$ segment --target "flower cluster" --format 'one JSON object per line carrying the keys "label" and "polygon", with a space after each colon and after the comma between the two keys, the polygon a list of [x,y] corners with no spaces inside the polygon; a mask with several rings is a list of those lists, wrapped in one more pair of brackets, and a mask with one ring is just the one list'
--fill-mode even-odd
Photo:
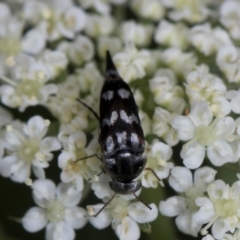
{"label": "flower cluster", "polygon": [[[238,171],[240,156],[240,64],[240,2],[236,0],[128,0],[26,0],[0,1],[0,177],[0,183],[3,189],[3,177],[20,184],[24,184],[37,205],[25,211],[18,222],[22,224],[24,231],[34,233],[44,229],[46,240],[75,240],[80,236],[79,230],[89,223],[96,231],[110,226],[119,240],[138,240],[142,232],[151,233],[150,223],[155,221],[160,228],[154,228],[148,239],[155,239],[159,233],[159,239],[180,239],[176,228],[193,240],[200,236],[201,240],[240,240],[240,184]],[[111,179],[103,170],[102,154],[98,139],[99,131],[99,122],[96,116],[99,110],[99,98],[104,81],[106,51],[109,50],[120,75],[131,88],[139,110],[139,116],[144,133],[146,166],[136,180],[143,186],[135,194],[123,195],[114,193],[109,186]],[[167,217],[175,217],[175,224],[169,224],[167,231],[161,225]],[[1,206],[7,203],[0,200]]]}

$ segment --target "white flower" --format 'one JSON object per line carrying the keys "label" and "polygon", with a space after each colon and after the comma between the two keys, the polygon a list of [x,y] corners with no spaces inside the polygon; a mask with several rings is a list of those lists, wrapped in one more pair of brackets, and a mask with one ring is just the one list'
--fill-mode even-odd
{"label": "white flower", "polygon": [[[145,154],[147,158],[147,162],[145,168],[149,168],[152,169],[159,179],[164,179],[168,177],[171,169],[173,167],[173,163],[172,162],[168,162],[168,160],[170,160],[172,156],[172,148],[167,145],[161,142],[155,141],[154,141],[152,145],[148,146],[146,146]],[[142,185],[144,187],[150,188],[148,187],[157,188],[158,186],[158,180],[151,171],[147,170],[144,170],[138,179],[141,179]]]}
{"label": "white flower", "polygon": [[239,1],[232,0],[230,1],[224,1],[221,6],[220,9],[220,20],[224,27],[226,27],[233,38],[237,40],[240,40],[240,31],[239,26],[240,14],[238,10],[240,8],[240,4]]}
{"label": "white flower", "polygon": [[84,95],[87,93],[91,92],[95,95],[97,95],[96,91],[95,93],[96,87],[97,85],[99,90],[98,91],[100,95],[100,86],[102,86],[104,81],[104,79],[102,75],[94,62],[89,62],[82,68],[80,68],[76,69],[76,77],[80,86],[80,90]]}
{"label": "white flower", "polygon": [[230,105],[225,96],[226,91],[227,89],[223,81],[218,77],[210,73],[209,72],[209,68],[205,65],[201,65],[187,75],[186,83],[185,85],[186,89],[186,93],[189,98],[191,105],[192,105],[199,101],[204,101],[208,102],[214,116],[223,117],[230,113],[231,109]]}
{"label": "white flower", "polygon": [[156,107],[154,113],[153,117],[152,132],[158,136],[163,138],[163,139],[167,144],[171,146],[175,146],[179,141],[179,138],[177,137],[177,133],[176,131],[171,125],[172,120],[178,115],[175,113],[171,113],[164,109],[160,107]]}
{"label": "white flower", "polygon": [[66,55],[60,51],[54,50],[45,49],[40,58],[50,71],[50,78],[53,79],[60,75],[66,68],[68,64],[68,61]]}
{"label": "white flower", "polygon": [[186,53],[181,51],[181,49],[175,48],[167,48],[161,55],[161,60],[163,63],[164,64],[174,71],[177,76],[180,75],[184,77],[193,69],[196,65],[197,60],[193,52],[190,52]]}
{"label": "white flower", "polygon": [[183,111],[185,107],[186,103],[184,99],[184,94],[183,90],[181,86],[176,85],[176,80],[175,75],[173,71],[169,69],[160,69],[155,72],[155,74],[153,78],[149,80],[150,89],[153,93],[155,102],[161,106],[168,109],[170,111],[175,112],[181,114]]}
{"label": "white flower", "polygon": [[[20,111],[24,111],[26,107],[35,105],[40,104],[45,104],[50,95],[56,93],[57,89],[56,84],[45,84],[50,80],[51,76],[51,72],[48,66],[41,61],[37,62],[32,59],[28,66],[25,61],[21,64],[16,65],[14,70],[15,78],[14,80],[8,78],[4,76],[0,76],[0,78],[10,85],[1,85],[0,90],[1,101],[7,106],[14,108],[18,107]],[[27,58],[24,56],[19,56],[18,61],[23,61]]]}
{"label": "white flower", "polygon": [[201,22],[207,18],[210,12],[207,7],[207,1],[201,0],[195,0],[193,5],[192,0],[179,1],[177,0],[163,0],[161,1],[164,6],[168,8],[173,9],[168,15],[171,20],[176,21],[185,20],[190,23],[196,23]]}
{"label": "white flower", "polygon": [[23,182],[30,177],[32,167],[34,174],[39,178],[44,178],[44,173],[43,168],[47,168],[49,165],[49,161],[51,161],[53,157],[52,151],[60,150],[61,146],[57,139],[54,137],[44,137],[48,129],[50,122],[46,120],[39,116],[35,116],[30,118],[27,125],[18,124],[16,127],[12,126],[7,126],[4,142],[5,141],[4,147],[8,150],[6,156],[0,160],[0,171],[1,175],[5,177],[10,177],[14,181],[19,182]]}
{"label": "white flower", "polygon": [[60,2],[55,0],[51,0],[42,2],[37,0],[37,1],[30,0],[25,3],[23,7],[24,16],[26,20],[35,25],[44,32],[46,37],[48,41],[53,41],[57,40],[63,36],[67,38],[73,39],[76,33],[84,29],[86,25],[86,15],[84,11],[80,7],[74,6],[72,0],[67,0]]}
{"label": "white flower", "polygon": [[227,45],[225,46],[224,46],[218,51],[216,59],[217,64],[220,69],[225,75],[227,79],[230,83],[233,82],[239,83],[240,81],[240,49],[236,47],[233,45]]}
{"label": "white flower", "polygon": [[74,229],[80,229],[86,225],[87,221],[87,212],[83,208],[75,206],[79,203],[81,197],[81,193],[75,189],[69,184],[61,183],[56,187],[54,183],[50,180],[45,179],[43,180],[35,180],[32,186],[33,190],[33,197],[38,207],[32,207],[27,211],[22,219],[23,226],[27,231],[32,232],[36,232],[46,227],[46,240],[71,240],[75,239],[75,234]]}
{"label": "white flower", "polygon": [[105,59],[106,57],[106,51],[108,50],[113,55],[118,52],[122,50],[122,44],[121,40],[117,37],[109,36],[100,36],[97,40],[97,51],[98,55],[101,59]]}
{"label": "white flower", "polygon": [[199,167],[202,163],[205,156],[205,151],[207,151],[207,155],[212,164],[216,166],[221,166],[228,162],[236,162],[239,158],[239,150],[235,149],[234,140],[236,140],[238,144],[238,137],[233,135],[235,128],[235,124],[234,120],[230,117],[221,118],[217,118],[213,121],[213,116],[212,112],[210,108],[206,102],[198,102],[192,106],[189,116],[178,116],[173,119],[172,123],[172,127],[177,131],[179,139],[186,141],[190,141],[184,144],[180,153],[182,159],[185,166],[191,169],[195,169]]}
{"label": "white flower", "polygon": [[133,11],[139,16],[146,19],[156,21],[162,19],[165,13],[165,10],[160,1],[156,0],[132,0],[130,3],[130,5]]}
{"label": "white flower", "polygon": [[202,234],[206,234],[208,228],[212,226],[212,234],[214,238],[218,239],[222,239],[225,233],[229,231],[232,233],[237,229],[239,229],[239,221],[240,213],[239,215],[240,201],[240,181],[235,182],[231,187],[227,184],[221,180],[217,180],[212,183],[208,185],[207,189],[208,197],[197,197],[196,202],[197,206],[200,208],[193,217],[195,221],[201,224],[208,224],[201,230]]}
{"label": "white flower", "polygon": [[132,21],[129,21],[123,22],[121,26],[120,27],[120,36],[124,43],[125,42],[133,42],[136,46],[143,47],[147,47],[151,43],[153,32],[153,25],[149,24],[144,24],[146,25],[135,23],[137,22],[130,20]]}
{"label": "white flower", "polygon": [[189,33],[187,26],[182,23],[173,24],[165,20],[161,21],[160,21],[158,26],[155,31],[155,37],[154,35],[155,42],[161,45],[163,44],[167,46],[175,47],[184,49],[185,48],[188,46],[188,41],[187,37]]}
{"label": "white flower", "polygon": [[236,91],[238,90],[230,90],[226,92],[226,96],[228,100],[229,98],[231,106],[231,110],[235,113],[239,114],[240,112],[240,90]]}
{"label": "white flower", "polygon": [[186,234],[188,234],[196,237],[202,225],[201,223],[194,222],[193,216],[199,209],[195,202],[198,197],[204,196],[208,184],[213,181],[216,173],[216,171],[209,167],[203,167],[196,170],[193,177],[190,170],[184,167],[175,167],[171,170],[171,174],[169,178],[169,183],[172,188],[183,196],[174,196],[169,198],[165,201],[161,201],[159,205],[159,209],[161,213],[166,216],[173,217],[177,216],[175,220],[177,226],[179,230]]}
{"label": "white flower", "polygon": [[212,54],[217,52],[217,50],[221,49],[224,45],[228,45],[232,44],[232,42],[227,32],[222,29],[223,28],[217,27],[213,29],[212,29],[209,23],[205,23],[205,24],[195,26],[191,29],[190,34],[190,40],[191,44],[206,56],[208,56]]}
{"label": "white flower", "polygon": [[78,35],[73,42],[66,42],[68,41],[61,42],[61,43],[58,47],[58,49],[64,52],[69,59],[70,62],[77,66],[82,65],[93,58],[94,54],[94,46],[91,40],[87,37],[82,35]]}
{"label": "white flower", "polygon": [[34,55],[39,53],[45,46],[45,35],[37,29],[32,29],[27,31],[23,37],[24,23],[23,19],[18,16],[12,15],[8,6],[4,3],[0,3],[0,51],[1,66],[0,73],[3,75],[7,73],[11,68],[17,64],[16,59],[22,52],[26,52]]}
{"label": "white flower", "polygon": [[[83,190],[83,179],[88,180],[101,172],[101,161],[95,156],[90,158],[86,157],[97,152],[87,151],[86,142],[86,137],[84,133],[79,131],[69,136],[68,142],[64,143],[64,151],[59,155],[58,160],[58,166],[62,169],[61,176],[61,180],[66,183],[73,182],[78,190],[81,191]],[[87,159],[77,161],[78,159],[85,158]]]}
{"label": "white flower", "polygon": [[133,45],[127,45],[124,51],[125,52],[120,52],[114,55],[113,59],[117,69],[118,69],[120,75],[127,83],[131,81],[143,78],[146,74],[146,70],[150,61],[151,55],[150,57],[150,52],[147,50],[142,50],[138,51]]}
{"label": "white flower", "polygon": [[60,122],[59,139],[63,143],[68,141],[69,136],[77,131],[84,129],[88,126],[88,121],[87,116],[91,113],[80,103],[77,100],[80,94],[79,77],[75,75],[69,75],[65,81],[57,86],[58,88],[57,95],[50,97],[46,105],[54,116],[57,117]]}
{"label": "white flower", "polygon": [[[105,228],[111,224],[112,224],[112,227],[120,240],[135,240],[139,239],[140,235],[140,231],[138,223],[141,224],[150,222],[156,219],[158,214],[157,208],[155,204],[150,204],[151,210],[149,209],[140,202],[131,202],[125,198],[117,195],[106,207],[97,217],[91,217],[89,220],[92,225],[97,229],[101,229]],[[96,205],[88,206],[88,210],[93,210],[95,214],[104,204],[98,204]]]}
{"label": "white flower", "polygon": [[114,30],[115,26],[115,19],[110,15],[103,15],[103,16],[95,14],[88,14],[87,17],[87,24],[85,30],[86,35],[93,38],[97,38],[97,37],[110,35]]}

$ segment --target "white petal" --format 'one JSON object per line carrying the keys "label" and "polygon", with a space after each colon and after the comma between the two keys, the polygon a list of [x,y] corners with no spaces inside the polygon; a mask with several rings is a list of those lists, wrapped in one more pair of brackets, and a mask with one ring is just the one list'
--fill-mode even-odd
{"label": "white petal", "polygon": [[193,181],[192,174],[190,170],[184,167],[174,167],[171,172],[171,174],[169,178],[169,183],[170,185],[175,191],[180,192],[185,192],[191,185],[192,187]]}
{"label": "white petal", "polygon": [[165,201],[160,201],[159,208],[159,209],[161,213],[162,214],[169,217],[173,217],[178,215],[184,211],[187,207],[187,203],[185,198],[180,196],[175,196],[177,197],[171,197],[169,198]]}
{"label": "white petal", "polygon": [[196,126],[200,126],[203,125],[207,126],[211,123],[213,116],[211,109],[208,104],[207,102],[201,101],[193,105],[193,106],[190,113],[192,119],[196,125]]}
{"label": "white petal", "polygon": [[235,113],[239,114],[240,112],[240,96],[236,96],[238,97],[233,98],[230,103],[231,105],[232,111]]}
{"label": "white petal", "polygon": [[73,185],[74,184],[68,183],[60,183],[57,188],[57,195],[59,200],[66,206],[71,207],[76,206],[79,202],[81,198],[81,192],[78,191]]}
{"label": "white petal", "polygon": [[60,149],[61,147],[61,143],[54,137],[47,137],[43,139],[40,144],[41,149],[43,149],[43,150],[51,152],[52,151],[56,151]]}
{"label": "white petal", "polygon": [[182,149],[180,153],[182,159],[185,166],[190,169],[195,169],[199,167],[202,163],[205,156],[205,147],[199,144],[199,143],[195,141],[191,141],[183,145]]}
{"label": "white petal", "polygon": [[65,221],[73,227],[71,228],[78,229],[79,229],[85,226],[88,220],[88,216],[86,210],[82,208],[78,207],[71,207],[73,208],[69,208],[65,209]]}
{"label": "white petal", "polygon": [[239,92],[235,90],[230,90],[226,92],[225,95],[227,99],[231,100],[235,98],[240,97],[240,92]]}
{"label": "white petal", "polygon": [[188,211],[186,211],[182,214],[177,217],[175,221],[177,226],[180,231],[186,234],[193,235],[191,236],[197,237],[199,231],[201,227],[201,225],[196,223],[192,218],[192,214],[191,214],[190,210]]}
{"label": "white petal", "polygon": [[64,222],[60,222],[60,223],[53,224],[55,223],[49,223],[46,228],[46,240],[74,240],[75,236],[75,233],[72,227],[66,223]]}
{"label": "white petal", "polygon": [[166,144],[165,144],[161,142],[157,142],[153,144],[152,149],[153,155],[157,152],[161,152],[162,156],[162,159],[165,160],[169,160],[172,156],[172,151],[171,147]]}
{"label": "white petal", "polygon": [[212,164],[216,166],[221,166],[224,164],[233,160],[233,152],[231,147],[226,141],[222,140],[217,140],[219,141],[214,142],[214,144],[208,147],[207,151],[207,155]]}
{"label": "white petal", "polygon": [[229,186],[225,184],[226,183],[221,180],[220,179],[213,182],[213,183],[208,185],[207,192],[208,192],[208,196],[211,196],[211,200],[214,202],[222,198],[222,199],[226,198],[227,200],[229,197],[228,193],[229,191]]}
{"label": "white petal", "polygon": [[215,176],[217,172],[217,171],[209,167],[204,167],[197,169],[194,174],[194,181],[195,185],[200,186],[202,186],[202,190],[205,191],[206,191],[206,189],[207,185],[213,181],[214,181]]}
{"label": "white petal", "polygon": [[9,111],[2,107],[0,107],[0,127],[4,126],[4,125],[8,124],[12,121],[13,117],[11,113]]}
{"label": "white petal", "polygon": [[3,20],[9,18],[11,15],[11,11],[8,5],[7,4],[2,2],[1,4],[0,2],[0,19]]}
{"label": "white petal", "polygon": [[43,168],[38,167],[34,165],[32,165],[32,169],[35,176],[39,179],[45,179],[45,173],[43,169]]}
{"label": "white petal", "polygon": [[51,180],[45,179],[34,180],[32,187],[33,191],[33,197],[36,203],[40,206],[45,208],[48,204],[49,202],[55,198],[56,187],[54,183]]}
{"label": "white petal", "polygon": [[220,219],[216,220],[217,221],[213,224],[212,229],[212,235],[217,239],[221,239],[223,238],[225,233],[228,231],[229,231],[229,229],[227,225],[225,223],[221,217]]}
{"label": "white petal", "polygon": [[133,203],[128,206],[128,215],[134,219],[132,220],[134,220],[139,223],[145,223],[154,221],[157,218],[158,214],[158,210],[155,204],[150,204],[148,205],[152,208],[151,210],[146,207],[143,207],[143,204],[139,202],[135,202],[137,203]]}
{"label": "white petal", "polygon": [[43,32],[37,29],[32,29],[28,31],[27,32],[22,39],[22,44],[21,42],[22,48],[22,50],[27,53],[35,55],[41,52],[45,46],[46,40],[46,38]]}
{"label": "white petal", "polygon": [[2,176],[6,177],[10,177],[10,176],[12,173],[11,169],[13,164],[14,164],[18,161],[18,157],[13,155],[8,156],[1,159],[0,160],[0,172]]}
{"label": "white petal", "polygon": [[178,137],[178,138],[182,140],[187,141],[193,138],[193,137],[195,126],[192,121],[191,121],[189,117],[183,116],[177,116],[179,117],[175,117],[172,121],[171,124],[174,129],[176,129]]}
{"label": "white petal", "polygon": [[92,183],[92,185],[91,187],[94,192],[94,193],[98,198],[103,199],[110,199],[112,197],[113,193],[109,186],[109,181],[111,181],[110,177],[108,175],[104,174],[103,174],[99,177],[99,181],[97,182]]}
{"label": "white petal", "polygon": [[46,122],[45,121],[42,117],[38,116],[34,116],[28,120],[27,126],[24,127],[24,130],[25,134],[26,134],[32,138],[36,138],[37,139],[41,138],[46,134],[47,130]]}
{"label": "white petal", "polygon": [[125,217],[121,222],[119,221],[114,221],[112,225],[116,233],[120,240],[135,240],[139,239],[140,235],[140,232],[138,224],[129,217]]}
{"label": "white petal", "polygon": [[29,232],[36,232],[44,228],[46,225],[48,221],[47,219],[46,212],[44,209],[38,207],[34,207],[32,208],[31,208],[27,211],[22,219],[22,223],[24,228]]}
{"label": "white petal", "polygon": [[214,216],[215,215],[214,206],[210,199],[206,197],[198,197],[195,201],[196,205],[200,207],[199,211],[198,211],[194,214],[193,215],[193,220],[198,223],[200,224],[204,224],[209,222]]}
{"label": "white petal", "polygon": [[82,191],[84,188],[84,180],[82,176],[80,175],[79,175],[75,177],[75,182],[76,188],[78,191]]}
{"label": "white petal", "polygon": [[[89,221],[95,228],[99,229],[103,229],[110,225],[111,221],[112,223],[112,218],[108,210],[104,210],[100,213],[99,213],[97,217],[91,217],[90,216]],[[95,214],[105,205],[103,204],[96,204],[98,205],[89,206],[92,207]]]}
{"label": "white petal", "polygon": [[219,137],[221,136],[224,137],[230,134],[234,133],[235,127],[235,122],[233,118],[229,117],[224,117],[226,118],[220,119],[221,120],[217,121],[215,127],[214,125],[214,130],[215,134]]}
{"label": "white petal", "polygon": [[13,165],[11,169],[12,174],[11,177],[12,180],[17,182],[21,182],[22,183],[26,181],[26,179],[30,177],[30,173],[31,169],[29,164],[27,162],[19,161],[14,164]]}
{"label": "white petal", "polygon": [[19,137],[15,132],[16,131],[6,131],[5,134],[5,138],[7,143],[6,144],[6,148],[13,151],[18,151],[19,147],[22,145],[22,141],[24,138],[25,137],[20,134],[22,133],[19,133]]}
{"label": "white petal", "polygon": [[74,155],[70,153],[65,151],[62,151],[58,158],[58,167],[62,169],[64,169],[65,168],[67,164],[70,159],[73,160],[75,160],[74,156],[72,156]]}

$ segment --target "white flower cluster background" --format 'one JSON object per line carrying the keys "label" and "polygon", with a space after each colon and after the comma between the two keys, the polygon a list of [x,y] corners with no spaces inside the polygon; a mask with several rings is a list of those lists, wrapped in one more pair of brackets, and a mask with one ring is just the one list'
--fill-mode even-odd
{"label": "white flower cluster background", "polygon": [[[0,240],[7,240],[72,240],[77,239],[118,240],[240,240],[240,46],[240,0],[6,0],[0,2],[0,200]],[[110,177],[102,172],[102,163],[94,154],[101,156],[98,140],[99,128],[98,121],[90,111],[77,100],[80,99],[98,113],[100,92],[105,78],[105,54],[108,49],[111,53],[115,64],[121,76],[131,87],[138,106],[146,143],[145,155],[147,159],[146,168],[136,180],[141,182],[142,188],[136,194],[153,209],[151,210],[132,195],[117,195],[97,217],[93,217],[114,195],[109,186]]]}

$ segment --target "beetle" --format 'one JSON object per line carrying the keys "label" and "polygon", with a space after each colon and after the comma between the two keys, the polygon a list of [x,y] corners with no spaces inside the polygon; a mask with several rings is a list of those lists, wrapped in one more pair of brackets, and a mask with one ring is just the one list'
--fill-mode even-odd
{"label": "beetle", "polygon": [[159,181],[160,180],[156,175],[153,170],[145,167],[147,160],[146,156],[143,156],[145,146],[144,135],[138,113],[138,109],[132,92],[129,86],[120,76],[114,64],[109,51],[106,52],[106,72],[105,79],[100,96],[100,118],[92,108],[80,100],[79,101],[93,113],[98,120],[100,125],[99,143],[103,157],[101,158],[95,154],[88,157],[96,156],[103,162],[103,172],[107,173],[112,179],[109,183],[110,188],[114,191],[114,195],[112,197],[95,215],[96,216],[108,205],[117,194],[127,195],[128,194],[132,194],[147,207],[151,209],[146,203],[139,199],[135,193],[142,187],[141,182],[133,180],[138,177],[144,169],[152,171]]}

